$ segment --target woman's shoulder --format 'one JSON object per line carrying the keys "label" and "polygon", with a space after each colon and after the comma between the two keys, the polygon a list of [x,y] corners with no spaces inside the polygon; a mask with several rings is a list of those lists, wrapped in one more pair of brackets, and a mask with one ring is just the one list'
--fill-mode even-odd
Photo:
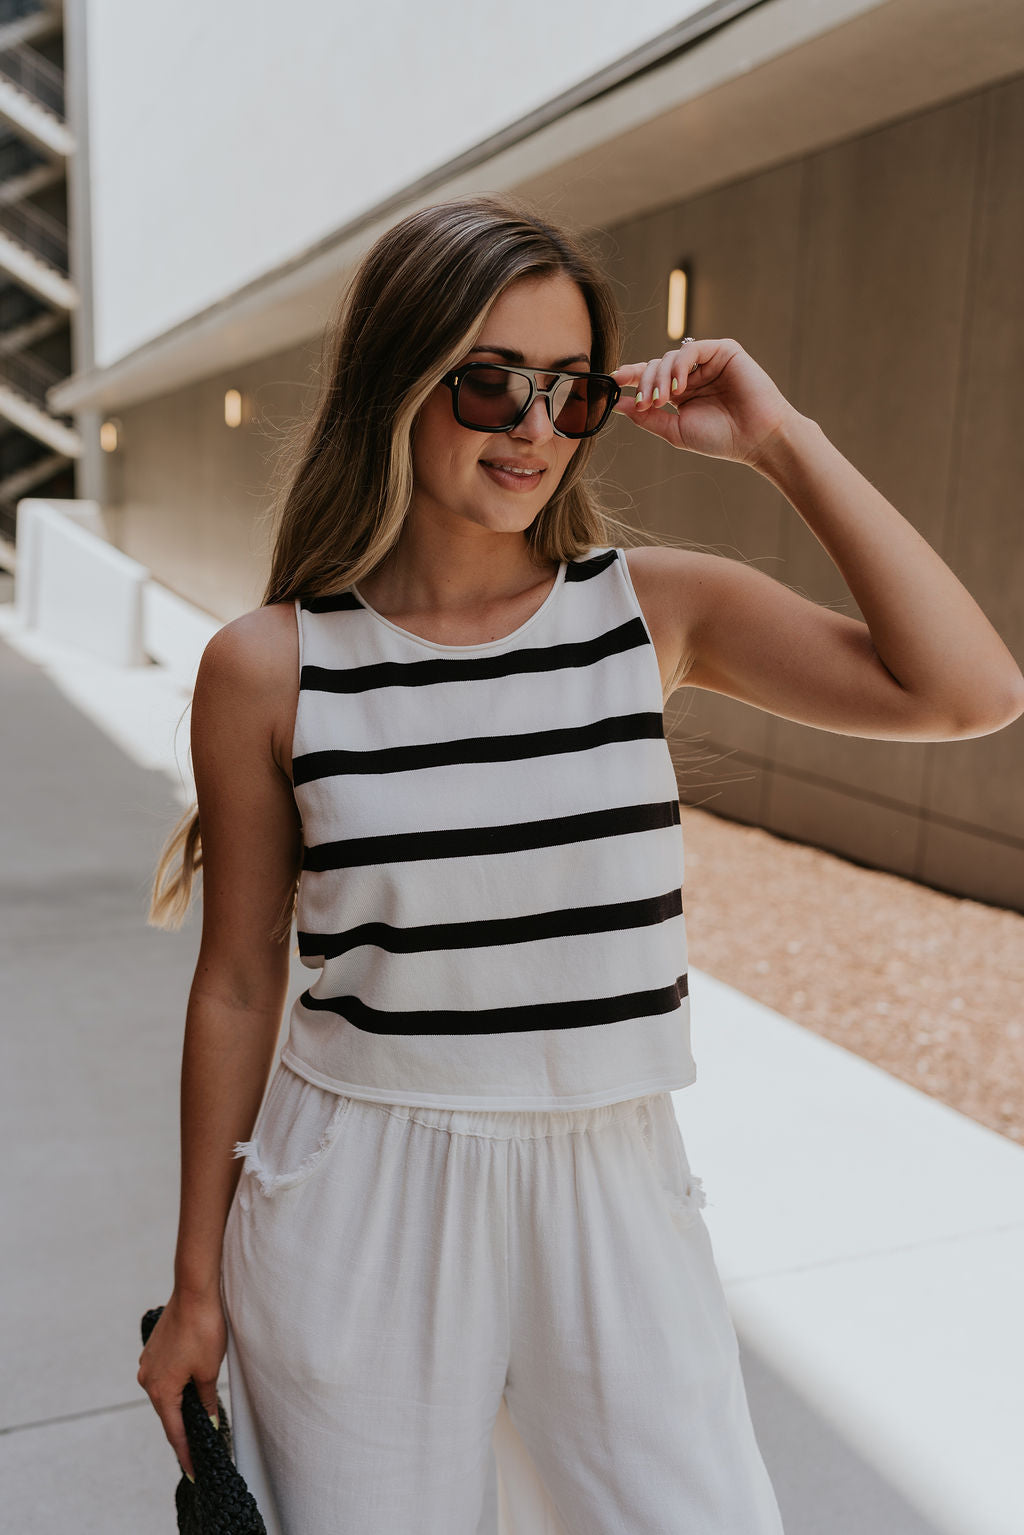
{"label": "woman's shoulder", "polygon": [[667,603],[670,609],[678,610],[680,598],[693,597],[700,585],[736,563],[721,555],[702,549],[683,549],[657,544],[631,547],[624,550],[629,574],[640,599],[646,598],[652,606],[659,607]]}
{"label": "woman's shoulder", "polygon": [[263,605],[224,623],[208,641],[203,653],[201,669],[252,683],[274,683],[297,674],[298,636],[293,602],[289,600]]}
{"label": "woman's shoulder", "polygon": [[224,623],[207,642],[200,664],[199,677],[208,680],[215,677],[222,687],[235,688],[248,699],[261,696],[279,697],[291,687],[297,691],[298,679],[299,641],[293,604],[291,600],[263,605]]}
{"label": "woman's shoulder", "polygon": [[697,552],[689,549],[680,549],[665,545],[649,544],[622,548],[631,574],[635,571],[645,574],[654,575],[678,572],[691,566]]}
{"label": "woman's shoulder", "polygon": [[234,720],[239,728],[256,728],[258,734],[269,735],[273,755],[280,765],[288,760],[299,688],[299,654],[298,635],[293,603],[289,600],[261,606],[224,623],[207,642],[198,668],[194,704],[205,717],[210,710]]}
{"label": "woman's shoulder", "polygon": [[690,550],[683,550],[661,545],[642,545],[623,549],[628,572],[641,605],[658,613],[667,606],[669,611],[678,611],[678,600],[687,581],[696,578],[700,570],[700,557]]}

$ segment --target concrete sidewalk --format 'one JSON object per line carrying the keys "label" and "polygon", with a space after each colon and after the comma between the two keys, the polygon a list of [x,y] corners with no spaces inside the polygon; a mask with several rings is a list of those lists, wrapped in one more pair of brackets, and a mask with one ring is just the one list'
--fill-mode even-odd
{"label": "concrete sidewalk", "polygon": [[[199,940],[199,908],[176,935],[145,926],[150,877],[160,845],[191,789],[187,765],[187,698],[156,666],[121,672],[20,630],[11,606],[0,604],[0,679],[6,748],[2,760],[8,821],[3,867],[5,1039],[3,1139],[8,1168],[2,1219],[13,1261],[5,1299],[1,1458],[7,1520],[22,1535],[173,1535],[174,1458],[136,1378],[139,1316],[170,1290],[177,1198],[177,1077],[184,1012]],[[706,975],[690,970],[698,1084],[673,1095],[691,1162],[708,1191],[707,1220],[739,1334],[756,1428],[790,1535],[1014,1535],[1024,1528],[1024,1333],[1019,1296],[1024,1268],[1024,1150]],[[295,960],[292,996],[309,980]]]}

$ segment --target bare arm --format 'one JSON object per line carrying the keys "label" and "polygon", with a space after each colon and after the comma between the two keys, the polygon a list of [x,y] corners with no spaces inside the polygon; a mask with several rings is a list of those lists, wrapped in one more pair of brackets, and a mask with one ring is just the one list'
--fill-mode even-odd
{"label": "bare arm", "polygon": [[1024,711],[1024,680],[1008,649],[966,589],[933,548],[831,442],[816,422],[795,413],[752,465],[783,492],[838,566],[867,623],[833,614],[822,620],[820,660],[848,668],[859,658],[862,676],[878,698],[877,723],[867,718],[868,733],[889,733],[893,715],[901,735],[941,739],[977,736],[1002,728]]}
{"label": "bare arm", "polygon": [[211,1412],[227,1336],[219,1298],[222,1234],[241,1166],[233,1157],[233,1145],[250,1137],[273,1057],[288,987],[290,937],[282,942],[270,936],[293,883],[301,855],[301,827],[289,779],[276,759],[272,723],[280,711],[281,689],[297,672],[294,649],[281,642],[292,614],[257,609],[221,629],[206,646],[197,677],[192,709],[192,752],[201,825],[203,861],[203,923],[200,949],[187,1007],[181,1083],[181,1192],[173,1293],[140,1360],[139,1380],[150,1395],[184,1470],[192,1472],[180,1416],[181,1391],[191,1374]]}
{"label": "bare arm", "polygon": [[[787,718],[840,733],[882,738],[940,740],[984,735],[1004,727],[1024,713],[1024,679],[1013,657],[976,602],[934,549],[830,441],[819,425],[790,406],[761,368],[733,340],[697,342],[645,364],[630,364],[615,372],[621,383],[637,383],[644,403],[626,400],[617,409],[672,444],[749,464],[781,490],[837,566],[866,619],[865,623],[809,601],[760,571],[720,556],[664,549],[644,552],[640,560],[666,637],[674,687],[689,685],[718,691]],[[675,410],[652,408],[654,387]],[[700,381],[690,382],[686,371],[695,356]]]}

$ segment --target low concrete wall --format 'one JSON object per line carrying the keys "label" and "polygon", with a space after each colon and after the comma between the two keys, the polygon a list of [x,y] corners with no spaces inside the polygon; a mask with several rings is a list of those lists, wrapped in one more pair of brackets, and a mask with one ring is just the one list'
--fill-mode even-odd
{"label": "low concrete wall", "polygon": [[166,668],[184,687],[193,687],[202,652],[214,632],[222,626],[220,620],[185,600],[151,577],[143,584],[142,595],[143,643],[147,656]]}
{"label": "low concrete wall", "polygon": [[22,624],[113,664],[130,668],[156,662],[168,670],[182,685],[191,688],[205,644],[221,623],[152,578],[148,568],[109,543],[100,506],[92,501],[48,501],[27,497],[17,506],[17,562],[15,576],[15,606]]}
{"label": "low concrete wall", "polygon": [[43,500],[28,499],[18,503],[16,541],[18,556],[15,583],[15,604],[25,625],[112,663],[127,666],[143,665],[146,659],[142,641],[142,586],[149,577],[149,569],[110,545],[99,531],[99,509],[95,502],[81,502],[73,515]]}

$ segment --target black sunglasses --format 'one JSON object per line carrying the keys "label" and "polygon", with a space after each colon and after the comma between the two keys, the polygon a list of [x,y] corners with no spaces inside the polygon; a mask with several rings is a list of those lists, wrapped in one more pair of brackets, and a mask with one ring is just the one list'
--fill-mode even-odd
{"label": "black sunglasses", "polygon": [[[476,361],[446,374],[441,381],[451,390],[454,415],[459,424],[480,432],[508,432],[524,419],[536,397],[545,398],[554,433],[566,438],[579,439],[592,436],[604,426],[621,394],[620,388],[610,375],[596,372],[554,373],[541,369],[533,370]],[[538,388],[536,374],[545,373],[554,379],[547,389]]]}

